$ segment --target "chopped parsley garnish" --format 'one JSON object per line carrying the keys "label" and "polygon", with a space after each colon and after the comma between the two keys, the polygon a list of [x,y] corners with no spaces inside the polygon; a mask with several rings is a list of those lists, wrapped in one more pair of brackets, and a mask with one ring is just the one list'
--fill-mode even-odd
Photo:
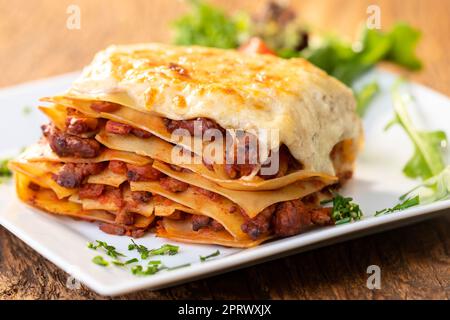
{"label": "chopped parsley garnish", "polygon": [[401,211],[411,207],[414,206],[418,205],[420,203],[419,196],[414,196],[416,197],[409,198],[391,208],[387,208],[376,212],[375,215],[376,216],[392,213],[397,211]]}
{"label": "chopped parsley garnish", "polygon": [[120,266],[125,266],[129,264],[135,263],[139,261],[137,258],[133,258],[133,259],[128,260],[124,262],[118,260],[114,260],[111,262],[115,265]]}
{"label": "chopped parsley garnish", "polygon": [[322,201],[321,205],[331,203],[333,204],[331,216],[334,221],[336,225],[347,223],[355,220],[359,220],[362,218],[363,214],[358,204],[352,202],[353,199],[349,197],[344,197],[337,193],[333,193],[334,196],[333,199]]}
{"label": "chopped parsley garnish", "polygon": [[107,261],[101,256],[95,256],[92,260],[92,262],[98,265],[105,267],[109,265],[108,261]]}
{"label": "chopped parsley garnish", "polygon": [[179,246],[172,245],[168,244],[164,244],[159,248],[150,250],[150,254],[153,255],[173,255],[177,254],[179,250]]}
{"label": "chopped parsley garnish", "polygon": [[131,270],[132,274],[137,275],[143,276],[152,275],[160,271],[160,269],[159,265],[152,265],[154,264],[150,265],[145,269],[140,265],[133,266]]}
{"label": "chopped parsley garnish", "polygon": [[89,242],[87,246],[91,249],[96,250],[99,248],[104,248],[106,252],[107,255],[113,258],[117,258],[116,259],[120,256],[125,257],[125,255],[117,251],[115,247],[107,244],[106,242],[102,241],[96,240],[97,244],[96,244]]}
{"label": "chopped parsley garnish", "polygon": [[220,251],[218,250],[213,253],[209,255],[205,256],[200,256],[200,261],[203,262],[210,258],[216,257],[216,256],[220,255]]}
{"label": "chopped parsley garnish", "polygon": [[154,249],[149,250],[146,246],[138,244],[131,240],[133,242],[128,246],[128,250],[136,250],[140,253],[141,257],[141,259],[145,260],[146,259],[150,256],[157,255],[174,255],[178,253],[179,247],[174,245],[166,244],[162,245],[160,248]]}
{"label": "chopped parsley garnish", "polygon": [[445,167],[445,162],[443,150],[443,146],[447,144],[447,138],[445,132],[441,131],[422,131],[417,129],[413,123],[407,111],[407,103],[412,100],[411,94],[400,92],[400,86],[403,81],[399,79],[392,88],[392,93],[394,105],[395,118],[386,126],[386,130],[395,124],[400,125],[412,142],[415,150],[413,155],[403,169],[404,174],[411,178],[415,178],[428,179],[441,173]]}

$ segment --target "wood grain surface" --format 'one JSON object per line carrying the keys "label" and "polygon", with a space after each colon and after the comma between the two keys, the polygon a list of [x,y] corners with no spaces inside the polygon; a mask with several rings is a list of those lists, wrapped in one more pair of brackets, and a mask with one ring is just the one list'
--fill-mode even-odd
{"label": "wood grain surface", "polygon": [[[447,215],[410,226],[300,254],[202,280],[159,291],[144,291],[119,297],[119,299],[374,299],[450,299],[450,217],[447,211]],[[14,1],[0,0],[0,87],[80,69],[91,60],[95,52],[110,44],[155,41],[170,41],[170,21],[187,10],[185,2],[173,0],[137,0],[133,1],[117,0],[24,0]],[[422,30],[423,36],[418,53],[425,62],[425,70],[411,75],[391,66],[386,66],[408,76],[445,94],[450,96],[450,44],[448,40],[450,28],[450,0],[303,0],[289,2],[297,9],[300,18],[312,25],[344,35],[351,39],[357,35],[358,26],[365,21],[367,5],[376,3],[381,9],[383,28],[389,28],[396,20],[407,21]],[[83,287],[77,291],[65,287],[68,275],[39,255],[5,229],[0,226],[0,299],[106,299]],[[264,1],[223,0],[215,2],[231,13],[240,10],[256,12]],[[380,290],[369,290],[366,286],[367,275],[366,268],[373,264],[380,266],[382,273],[382,286]],[[81,30],[66,29],[67,8],[72,3],[81,8]]]}

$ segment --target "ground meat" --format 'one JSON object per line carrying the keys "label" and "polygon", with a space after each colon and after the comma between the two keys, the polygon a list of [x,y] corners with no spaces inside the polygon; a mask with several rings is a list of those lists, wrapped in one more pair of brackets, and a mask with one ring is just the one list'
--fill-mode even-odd
{"label": "ground meat", "polygon": [[124,202],[121,189],[110,186],[105,186],[105,190],[101,196],[99,197],[99,201],[102,203],[111,202],[115,204],[118,208],[120,208],[124,207],[125,202]]}
{"label": "ground meat", "polygon": [[125,208],[121,208],[123,209],[119,210],[116,216],[115,221],[116,223],[126,225],[130,225],[134,224],[134,214],[130,212],[128,212]]}
{"label": "ground meat", "polygon": [[134,238],[139,238],[145,235],[145,229],[131,229],[133,230],[128,230],[126,234],[131,237]]}
{"label": "ground meat", "polygon": [[131,133],[136,136],[140,138],[146,139],[151,137],[152,135],[153,134],[149,132],[138,128],[132,128]]}
{"label": "ground meat", "polygon": [[114,173],[123,175],[127,173],[127,167],[125,162],[116,160],[111,160],[110,162],[109,160],[108,169],[110,170]]}
{"label": "ground meat", "polygon": [[101,172],[105,168],[106,164],[104,163],[66,163],[57,174],[53,175],[53,179],[61,186],[68,188],[75,188],[80,186],[86,177],[90,175],[97,174]]}
{"label": "ground meat", "polygon": [[129,125],[117,122],[110,120],[109,119],[106,123],[105,128],[106,131],[110,133],[122,135],[126,135],[130,133],[132,131],[133,127]]}
{"label": "ground meat", "polygon": [[220,223],[213,219],[211,219],[210,224],[211,225],[209,225],[212,230],[217,232],[220,231],[224,230],[224,228]]}
{"label": "ground meat", "polygon": [[68,116],[66,119],[66,133],[73,135],[79,135],[88,133],[92,132],[96,130],[98,124],[98,120],[94,118],[81,117],[75,116]]}
{"label": "ground meat", "polygon": [[241,226],[241,230],[249,235],[253,239],[257,239],[261,235],[268,232],[270,229],[272,216],[276,208],[276,205],[272,205],[266,208],[255,217],[251,219],[244,213],[245,222]]}
{"label": "ground meat", "polygon": [[165,189],[171,192],[177,193],[178,192],[182,192],[188,189],[189,185],[189,184],[186,183],[171,177],[165,177],[160,179],[160,185]]}
{"label": "ground meat", "polygon": [[173,170],[177,172],[193,173],[192,172],[192,171],[186,168],[181,167],[173,164],[169,164],[169,167]]}
{"label": "ground meat", "polygon": [[131,194],[133,200],[139,203],[147,203],[151,200],[152,196],[151,192],[143,191],[132,191]]}
{"label": "ground meat", "polygon": [[[229,178],[233,179],[238,178],[249,175],[258,167],[258,144],[254,145],[250,142],[255,141],[255,139],[251,139],[249,134],[242,131],[236,132],[236,137],[234,140],[234,144],[233,159],[228,159],[228,156],[225,157],[225,164],[224,169]],[[231,146],[227,146],[228,151]]]}
{"label": "ground meat", "polygon": [[99,229],[108,234],[117,235],[123,235],[126,233],[126,229],[123,227],[111,224],[106,223],[102,223],[99,227]]}
{"label": "ground meat", "polygon": [[331,225],[333,222],[331,218],[331,208],[317,208],[311,210],[311,221],[316,225]]}
{"label": "ground meat", "polygon": [[129,181],[154,181],[158,180],[163,177],[164,177],[164,174],[157,170],[153,168],[151,164],[143,165],[145,166],[139,166],[130,164],[126,164],[127,168],[127,177]]}
{"label": "ground meat", "polygon": [[193,231],[197,231],[201,229],[202,228],[207,227],[209,224],[211,219],[209,217],[202,215],[192,215],[192,229]]}
{"label": "ground meat", "polygon": [[273,223],[274,231],[275,235],[283,237],[294,235],[299,233],[310,226],[311,226],[311,210],[302,204],[300,200],[293,200],[284,202],[278,205],[276,212],[273,218]]}
{"label": "ground meat", "polygon": [[87,199],[85,198],[91,199],[95,199],[97,198],[103,193],[105,185],[99,184],[91,184],[87,183],[82,186],[79,191],[79,198],[82,199]]}
{"label": "ground meat", "polygon": [[120,105],[115,103],[102,101],[95,101],[97,102],[93,102],[90,106],[91,109],[97,112],[113,112],[117,110],[122,106]]}
{"label": "ground meat", "polygon": [[[290,158],[292,157],[290,153],[287,148],[288,147],[282,146],[277,154],[271,154],[271,158],[279,156],[278,157],[278,167],[276,173],[269,175],[265,175],[261,172],[257,175],[265,179],[270,179],[285,176],[289,168]],[[271,163],[269,160],[268,163],[265,163],[261,166],[264,167],[270,168],[271,167]]]}
{"label": "ground meat", "polygon": [[164,218],[167,218],[173,220],[180,220],[184,219],[185,215],[185,213],[184,212],[179,210],[175,210],[172,214]]}
{"label": "ground meat", "polygon": [[34,191],[36,192],[40,190],[40,186],[37,184],[33,182],[30,182],[28,185],[28,187],[29,189]]}
{"label": "ground meat", "polygon": [[171,133],[177,129],[184,129],[188,131],[191,136],[194,136],[195,132],[195,126],[198,126],[198,130],[202,135],[209,129],[215,129],[219,130],[223,132],[224,130],[214,121],[210,119],[204,118],[198,118],[190,120],[173,120],[165,118],[164,122],[167,129]]}
{"label": "ground meat", "polygon": [[81,158],[94,158],[99,154],[101,150],[101,146],[95,139],[83,138],[64,133],[57,129],[54,125],[50,124],[51,125],[43,125],[41,128],[45,137],[46,137],[52,150],[60,157],[72,157],[70,156]]}
{"label": "ground meat", "polygon": [[219,201],[217,200],[221,199],[221,195],[218,194],[214,192],[202,188],[195,186],[191,186],[194,188],[195,192],[206,196],[212,200],[215,201]]}

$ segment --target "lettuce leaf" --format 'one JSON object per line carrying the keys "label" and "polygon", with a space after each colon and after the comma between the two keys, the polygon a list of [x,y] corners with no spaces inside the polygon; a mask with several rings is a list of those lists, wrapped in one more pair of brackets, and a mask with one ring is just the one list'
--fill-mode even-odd
{"label": "lettuce leaf", "polygon": [[388,33],[373,29],[365,29],[359,42],[361,46],[360,50],[355,50],[351,43],[345,42],[336,37],[328,36],[320,47],[312,48],[305,51],[304,56],[311,62],[331,75],[337,78],[349,86],[360,76],[375,66],[379,61],[390,61],[397,64],[412,70],[417,70],[421,68],[422,64],[415,54],[415,50],[421,35],[419,31],[404,23],[398,23]]}
{"label": "lettuce leaf", "polygon": [[198,0],[190,0],[191,7],[191,11],[187,14],[175,21],[173,25],[174,26],[175,36],[174,40],[175,44],[184,45],[197,45],[221,48],[236,48],[238,45],[238,32],[241,25],[229,17],[221,10],[202,1]]}

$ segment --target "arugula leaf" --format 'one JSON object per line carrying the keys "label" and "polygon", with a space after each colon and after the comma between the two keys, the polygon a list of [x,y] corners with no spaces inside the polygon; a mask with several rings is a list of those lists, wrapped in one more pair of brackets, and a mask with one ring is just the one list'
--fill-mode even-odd
{"label": "arugula leaf", "polygon": [[236,48],[238,45],[238,32],[242,25],[242,21],[236,22],[219,9],[199,0],[190,0],[191,12],[175,21],[174,24],[175,36],[174,40],[175,44],[184,45],[198,45],[221,48]]}
{"label": "arugula leaf", "polygon": [[363,117],[370,103],[379,92],[380,88],[377,82],[373,82],[369,83],[366,85],[359,91],[355,94],[357,102],[357,107],[356,111],[360,117]]}
{"label": "arugula leaf", "polygon": [[420,202],[419,196],[415,196],[415,197],[406,198],[403,202],[398,204],[391,208],[387,208],[376,212],[375,215],[376,216],[382,215],[395,212],[398,211],[404,210],[410,207],[418,205]]}
{"label": "arugula leaf", "polygon": [[359,220],[362,218],[363,214],[358,204],[352,202],[353,199],[349,197],[344,197],[337,193],[333,192],[333,199],[327,200],[321,202],[322,205],[326,204],[331,203],[333,204],[331,216],[334,221],[336,225],[342,224],[350,222],[354,220]]}
{"label": "arugula leaf", "polygon": [[421,184],[400,197],[400,200],[413,197],[418,197],[421,204],[426,204],[450,198],[450,165],[448,165],[441,173],[426,180]]}
{"label": "arugula leaf", "polygon": [[405,93],[400,93],[400,86],[403,81],[397,81],[392,88],[392,94],[394,105],[395,118],[388,124],[387,129],[396,123],[403,128],[413,143],[415,148],[414,154],[402,170],[407,177],[427,179],[440,173],[445,167],[445,163],[441,146],[447,141],[446,134],[442,131],[435,131],[431,132],[419,131],[413,124],[407,111],[407,103],[412,99],[410,95]]}

